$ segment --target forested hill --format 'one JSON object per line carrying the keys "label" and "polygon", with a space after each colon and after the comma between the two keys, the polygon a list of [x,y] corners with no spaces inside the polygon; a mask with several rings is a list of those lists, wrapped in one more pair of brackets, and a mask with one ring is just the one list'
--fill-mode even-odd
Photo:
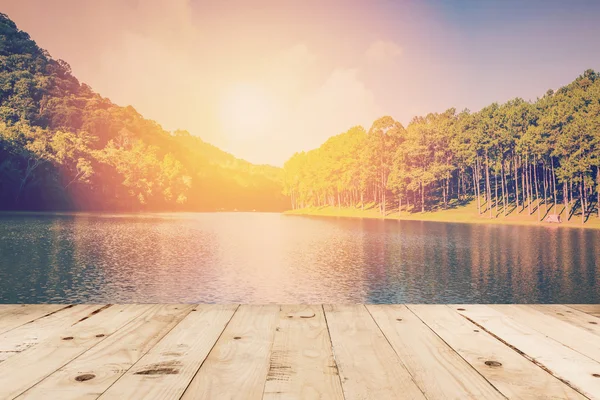
{"label": "forested hill", "polygon": [[597,213],[600,218],[599,198],[600,178],[600,74],[588,69],[570,84],[555,91],[551,90],[533,103],[517,98],[502,104],[492,104],[477,112],[449,110],[414,118],[406,128],[390,117],[379,118],[367,131],[360,126],[331,138],[318,149],[295,154],[284,166],[284,185],[294,208],[322,206],[351,207],[378,206],[381,213],[398,212],[418,212],[456,207],[471,201],[476,202],[479,214],[492,218],[502,218],[520,213],[535,216],[539,220],[550,214],[560,214],[562,219],[581,218],[582,223]]}
{"label": "forested hill", "polygon": [[144,118],[131,106],[121,107],[102,97],[72,75],[69,65],[61,60],[55,60],[4,14],[0,14],[0,209],[37,210],[100,210],[123,211],[154,210],[239,210],[278,211],[289,207],[289,201],[282,193],[282,172],[279,168],[255,165],[236,158],[184,131],[168,132],[155,122]]}

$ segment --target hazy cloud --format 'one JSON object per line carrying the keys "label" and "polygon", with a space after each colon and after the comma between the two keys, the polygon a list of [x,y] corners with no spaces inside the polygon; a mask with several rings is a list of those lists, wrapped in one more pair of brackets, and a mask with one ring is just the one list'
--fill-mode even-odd
{"label": "hazy cloud", "polygon": [[[591,51],[594,41],[580,39],[596,37],[600,31],[593,10],[600,7],[590,2],[565,16],[568,6],[556,1],[546,7],[522,7],[518,16],[510,5],[495,1],[464,14],[459,6],[383,0],[366,1],[284,2],[275,0],[247,1],[171,0],[0,0],[0,10],[7,14],[43,48],[71,64],[74,74],[104,96],[123,106],[131,104],[147,118],[153,119],[169,130],[181,128],[250,161],[280,164],[295,151],[315,148],[328,138],[357,124],[368,126],[379,116],[388,114],[406,124],[415,115],[454,107],[476,110],[487,104],[517,96],[532,100],[550,88],[565,84],[586,69],[600,64],[600,51]],[[230,86],[255,85],[273,99],[272,120],[253,131],[229,135],[224,129],[219,101]],[[551,63],[557,53],[569,55]],[[546,28],[558,25],[565,27],[559,31]]]}
{"label": "hazy cloud", "polygon": [[392,61],[402,55],[402,48],[394,42],[389,41],[377,40],[370,45],[365,54],[365,56],[368,62],[378,64]]}
{"label": "hazy cloud", "polygon": [[309,150],[317,147],[333,135],[341,133],[356,125],[362,125],[367,128],[381,112],[376,103],[374,95],[359,78],[357,69],[335,69],[321,85],[302,98],[298,105],[285,120],[294,121],[293,125],[286,125],[284,133],[286,138],[285,149],[289,154],[282,154],[281,160],[283,161],[296,151]]}
{"label": "hazy cloud", "polygon": [[263,79],[274,91],[286,96],[292,95],[296,95],[298,91],[304,90],[309,83],[311,76],[315,73],[317,57],[304,43],[299,43],[278,53],[273,56],[268,58],[265,63],[265,71],[263,75]]}

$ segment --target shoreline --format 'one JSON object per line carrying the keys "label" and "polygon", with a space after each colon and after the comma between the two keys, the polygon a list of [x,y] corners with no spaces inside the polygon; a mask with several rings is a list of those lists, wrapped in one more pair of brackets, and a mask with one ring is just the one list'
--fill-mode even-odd
{"label": "shoreline", "polygon": [[581,224],[579,216],[573,216],[570,221],[559,223],[550,223],[543,221],[538,221],[535,213],[531,215],[510,215],[506,217],[500,216],[491,219],[482,215],[477,218],[477,211],[473,204],[451,209],[436,211],[417,212],[413,213],[405,211],[399,214],[397,210],[382,216],[376,208],[362,210],[358,208],[340,208],[330,206],[322,207],[314,207],[285,211],[284,215],[328,217],[341,218],[368,219],[407,221],[438,222],[472,224],[504,225],[523,226],[574,228],[600,230],[600,219],[593,215],[589,217],[585,224]]}
{"label": "shoreline", "polygon": [[288,216],[305,216],[337,218],[408,221],[437,222],[449,223],[501,225],[572,228],[600,230],[600,219],[594,214],[588,217],[588,221],[582,225],[580,221],[580,216],[573,216],[569,222],[555,223],[550,223],[542,221],[537,221],[537,216],[535,212],[531,215],[526,215],[522,213],[505,217],[501,215],[491,219],[484,214],[477,217],[477,209],[472,204],[444,210],[420,212],[411,212],[403,211],[399,214],[397,210],[388,213],[384,218],[375,207],[369,207],[363,211],[359,208],[315,207],[283,211],[138,211],[134,212],[80,211],[0,211],[0,216],[14,215],[29,216],[78,216],[125,217],[129,216],[144,217],[165,217],[192,214],[276,214]]}

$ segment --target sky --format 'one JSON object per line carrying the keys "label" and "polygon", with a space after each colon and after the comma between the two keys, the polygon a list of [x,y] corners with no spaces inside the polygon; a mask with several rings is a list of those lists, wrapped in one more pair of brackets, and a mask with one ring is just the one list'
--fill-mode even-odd
{"label": "sky", "polygon": [[529,101],[570,82],[589,68],[600,70],[600,1],[588,0],[500,0],[427,1],[405,0],[288,0],[227,0],[215,1],[193,0],[0,0],[0,9],[54,57],[68,61],[76,77],[118,105],[131,105],[146,117],[156,121],[169,131],[184,129],[210,143],[251,162],[281,166],[294,152],[314,149],[330,137],[359,124],[368,129],[374,120],[388,114],[406,126],[414,116],[455,108],[476,111],[493,102],[503,102],[518,96]]}

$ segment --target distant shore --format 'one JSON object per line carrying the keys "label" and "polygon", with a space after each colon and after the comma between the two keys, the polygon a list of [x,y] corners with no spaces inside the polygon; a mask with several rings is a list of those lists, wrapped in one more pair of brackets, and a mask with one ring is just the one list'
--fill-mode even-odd
{"label": "distant shore", "polygon": [[[471,203],[466,205],[443,210],[420,212],[413,212],[393,210],[388,210],[384,217],[379,211],[378,206],[369,205],[363,210],[359,207],[355,208],[321,207],[314,207],[291,210],[283,213],[287,215],[299,215],[333,217],[360,218],[377,219],[423,221],[480,224],[509,225],[564,227],[595,229],[600,229],[600,220],[596,214],[590,215],[586,222],[582,224],[580,215],[573,215],[568,222],[561,214],[563,222],[559,223],[549,223],[544,220],[539,221],[535,210],[530,216],[527,208],[519,213],[515,211],[504,217],[501,212],[496,216],[494,209],[492,213],[493,218],[489,218],[489,211],[478,215],[476,203]],[[541,216],[545,216],[545,210],[542,205]],[[562,205],[557,209],[564,214]]]}

